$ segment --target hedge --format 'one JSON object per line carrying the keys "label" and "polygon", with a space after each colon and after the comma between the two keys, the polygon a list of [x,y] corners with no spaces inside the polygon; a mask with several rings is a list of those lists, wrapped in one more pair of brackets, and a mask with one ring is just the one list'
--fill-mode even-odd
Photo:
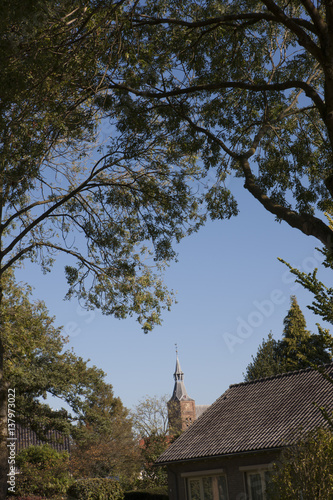
{"label": "hedge", "polygon": [[131,491],[125,492],[124,496],[124,500],[168,500],[169,498],[167,493],[163,492],[160,491],[162,490],[139,490],[137,491]]}
{"label": "hedge", "polygon": [[88,479],[77,480],[71,485],[67,491],[68,499],[79,500],[124,500],[124,495],[118,481],[106,478],[86,478]]}

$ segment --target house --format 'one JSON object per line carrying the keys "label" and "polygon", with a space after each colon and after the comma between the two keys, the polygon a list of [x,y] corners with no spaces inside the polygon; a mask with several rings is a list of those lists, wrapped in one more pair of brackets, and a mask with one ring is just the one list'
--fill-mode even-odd
{"label": "house", "polygon": [[177,352],[176,365],[174,376],[174,387],[172,396],[168,403],[168,415],[169,427],[174,432],[186,430],[210,405],[196,405],[195,400],[189,397],[184,384],[184,374],[181,369]]}
{"label": "house", "polygon": [[[169,500],[265,500],[265,483],[273,463],[278,457],[283,448],[294,443],[300,429],[308,431],[327,424],[317,406],[333,409],[333,384],[320,373],[312,368],[233,385],[190,426],[157,460],[157,464],[167,466],[169,485]],[[325,365],[325,371],[333,377],[333,364]]]}

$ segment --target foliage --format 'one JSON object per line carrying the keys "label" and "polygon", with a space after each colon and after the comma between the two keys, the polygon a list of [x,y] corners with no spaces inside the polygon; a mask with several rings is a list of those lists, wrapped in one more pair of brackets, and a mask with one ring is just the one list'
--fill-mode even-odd
{"label": "foliage", "polygon": [[138,446],[132,430],[132,421],[127,411],[123,406],[119,398],[115,398],[110,390],[110,386],[104,384],[99,386],[87,402],[81,420],[75,428],[73,434],[75,441],[71,455],[71,471],[75,477],[104,477],[108,476],[119,477],[121,484],[131,483],[139,473],[140,462]]}
{"label": "foliage", "polygon": [[267,340],[263,339],[262,344],[259,345],[257,353],[255,357],[251,356],[253,361],[246,367],[245,381],[251,381],[260,378],[273,376],[283,372],[285,368],[281,368],[282,360],[279,355],[278,342],[273,337],[271,331],[268,336]]}
{"label": "foliage", "polygon": [[[155,137],[166,136],[165,149],[175,149],[180,157],[187,154],[197,156],[203,164],[202,173],[207,175],[202,198],[212,218],[229,218],[238,212],[237,203],[228,176],[242,178],[244,188],[271,214],[307,235],[312,235],[329,248],[333,232],[319,215],[332,208],[333,85],[331,32],[333,20],[331,2],[294,1],[270,0],[256,1],[230,0],[181,2],[147,0],[136,4],[131,30],[121,33],[125,49],[119,72],[107,77],[109,88],[113,89],[120,103],[119,129],[130,135],[134,130],[143,136],[149,132]],[[133,117],[140,116],[140,125]]]}
{"label": "foliage", "polygon": [[297,499],[308,500],[326,500],[333,497],[333,432],[322,429],[318,429],[309,434],[301,436],[297,443],[290,448],[286,448],[282,454],[281,461],[275,465],[274,469],[268,489],[267,498],[271,500],[293,500]]}
{"label": "foliage", "polygon": [[316,314],[322,317],[327,322],[333,323],[333,288],[327,286],[317,278],[318,269],[316,269],[312,272],[306,273],[294,268],[289,264],[281,259],[280,260],[289,267],[291,273],[296,276],[296,282],[301,284],[302,286],[313,294],[314,298],[312,305],[306,306]]}
{"label": "foliage", "polygon": [[131,414],[133,421],[133,427],[140,441],[140,447],[142,467],[138,488],[150,488],[163,485],[167,486],[167,472],[165,467],[155,467],[154,464],[156,460],[167,448],[172,441],[172,431],[169,427],[168,410],[168,404],[169,396],[165,395],[161,397],[154,396],[154,397],[147,396],[139,401],[132,411]]}
{"label": "foliage", "polygon": [[88,479],[84,479],[75,481],[69,488],[67,492],[69,499],[90,500],[99,500],[103,499],[108,500],[123,500],[124,496],[121,488],[118,481],[110,478],[92,478]]}
{"label": "foliage", "polygon": [[262,343],[259,347],[255,357],[252,356],[253,361],[247,366],[245,376],[246,381],[254,380],[259,378],[277,375],[277,374],[300,369],[312,366],[319,366],[333,360],[333,339],[327,330],[322,328],[318,325],[318,334],[312,334],[306,328],[306,323],[302,312],[298,304],[295,296],[291,296],[291,306],[284,320],[284,327],[282,339],[277,342],[270,333],[266,341],[264,338]]}
{"label": "foliage", "polygon": [[[119,398],[114,397],[112,386],[104,381],[105,374],[95,367],[89,367],[87,363],[70,351],[65,350],[66,340],[61,334],[61,329],[54,326],[54,319],[49,316],[46,307],[41,301],[30,302],[30,287],[16,284],[13,276],[7,275],[4,290],[3,305],[5,312],[3,319],[3,335],[6,352],[4,372],[6,381],[16,389],[16,421],[34,430],[39,438],[47,440],[47,432],[52,429],[60,430],[64,435],[70,435],[74,443],[71,459],[71,468],[73,475],[90,476],[120,475],[130,478],[138,473],[138,453],[127,412]],[[47,400],[43,403],[40,398],[51,396],[55,396],[65,404],[68,409],[54,410],[50,407]],[[32,478],[39,473],[34,463],[30,466]],[[52,475],[52,463],[50,459],[48,468],[42,473]]]}
{"label": "foliage", "polygon": [[282,341],[280,346],[284,358],[286,371],[294,370],[308,367],[310,365],[318,366],[331,361],[332,359],[333,339],[330,335],[328,330],[324,330],[318,325],[318,334],[311,334],[306,328],[305,320],[302,312],[298,305],[296,297],[291,297],[291,306],[284,320],[284,328]]}
{"label": "foliage", "polygon": [[136,483],[137,489],[150,489],[156,487],[167,487],[167,472],[166,467],[156,466],[155,463],[159,456],[167,449],[171,442],[171,439],[167,436],[156,434],[152,434],[140,440],[140,445],[142,466],[141,471],[140,478]]}
{"label": "foliage", "polygon": [[125,492],[124,496],[124,500],[168,500],[167,488],[161,489],[163,488],[157,488],[155,489],[143,490],[129,491]]}
{"label": "foliage", "polygon": [[31,446],[18,453],[16,459],[16,463],[20,471],[16,478],[16,485],[15,490],[18,495],[30,495],[53,496],[66,493],[71,481],[69,473],[69,454],[66,452],[58,452],[47,444],[42,446]]}
{"label": "foliage", "polygon": [[[95,0],[26,1],[12,0],[3,2],[0,23],[0,62],[3,69],[0,76],[0,259],[0,324],[5,311],[1,303],[1,289],[5,273],[26,259],[38,264],[47,273],[60,252],[67,258],[65,271],[69,287],[67,297],[78,296],[85,307],[95,307],[120,319],[133,314],[146,332],[159,323],[161,310],[170,307],[173,298],[161,281],[161,273],[166,262],[176,256],[172,246],[188,232],[190,225],[200,223],[196,217],[197,207],[186,181],[187,173],[196,173],[190,157],[178,159],[176,152],[162,152],[161,141],[132,135],[130,139],[113,126],[118,120],[119,109],[107,87],[105,77],[117,70],[122,49],[121,34],[129,24],[132,2]],[[5,495],[6,473],[5,421],[7,380],[3,379],[3,362],[5,346],[2,334],[0,340],[0,416],[1,420],[0,465],[0,497]],[[64,355],[65,375],[56,370],[53,377],[55,385],[71,379],[71,354]],[[91,374],[84,361],[79,360],[84,385]],[[73,402],[74,394],[69,387],[67,398]],[[101,139],[101,126],[107,135],[105,140]],[[74,385],[79,386],[79,376],[74,375]],[[40,368],[43,382],[47,386],[46,376]],[[34,411],[37,404],[35,400],[31,403]],[[54,391],[60,394],[63,386]],[[95,378],[101,378],[95,370]]]}
{"label": "foliage", "polygon": [[[65,349],[67,340],[61,333],[61,328],[54,327],[54,318],[50,317],[44,303],[40,301],[30,302],[31,289],[25,285],[15,283],[14,276],[7,273],[7,278],[4,283],[3,298],[2,334],[6,352],[4,370],[5,380],[16,389],[16,416],[18,420],[34,429],[42,439],[49,429],[57,429],[76,438],[83,439],[85,426],[90,425],[110,427],[113,419],[118,430],[122,429],[119,421],[127,422],[127,429],[130,425],[127,420],[127,411],[123,406],[119,398],[114,397],[112,387],[104,381],[105,375],[102,370],[88,366],[88,362],[77,356],[71,351]],[[52,410],[47,401],[43,403],[39,398],[56,397],[69,407],[69,410]]]}
{"label": "foliage", "polygon": [[[71,450],[70,470],[75,478],[114,477],[118,477],[121,485],[125,488],[132,484],[139,475],[141,462],[138,445],[132,433],[132,424],[123,408],[102,403],[100,412],[96,408],[90,421],[88,419],[85,424],[80,424],[75,435],[77,440]],[[98,412],[104,413],[99,420],[97,417]]]}
{"label": "foliage", "polygon": [[168,420],[168,411],[167,404],[170,397],[166,395],[159,397],[155,396],[151,397],[147,395],[144,399],[141,399],[131,412],[131,416],[133,420],[133,427],[138,435],[143,438],[152,435],[152,434],[165,436],[169,433]]}
{"label": "foliage", "polygon": [[[98,307],[105,313],[121,318],[133,313],[147,332],[158,322],[161,308],[170,306],[172,299],[162,283],[160,275],[164,263],[175,256],[171,243],[181,239],[186,233],[190,218],[195,217],[196,207],[185,181],[187,173],[194,172],[188,160],[177,161],[175,153],[163,153],[160,141],[125,136],[114,128],[119,112],[116,101],[111,106],[105,76],[117,70],[121,48],[121,35],[130,13],[130,3],[122,1],[115,3],[96,0],[48,2],[46,7],[40,2],[31,2],[22,10],[18,0],[7,2],[1,21],[1,27],[4,34],[0,48],[2,66],[7,68],[1,77],[2,90],[0,112],[1,158],[0,186],[2,263],[0,275],[26,258],[38,263],[47,272],[58,254],[63,253],[68,260],[65,270],[69,286],[68,297],[78,296],[87,307]],[[108,135],[104,144],[98,136],[102,124]]]}

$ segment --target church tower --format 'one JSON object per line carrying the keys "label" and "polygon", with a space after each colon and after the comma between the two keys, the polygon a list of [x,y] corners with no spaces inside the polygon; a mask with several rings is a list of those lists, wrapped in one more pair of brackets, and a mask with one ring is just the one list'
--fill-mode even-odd
{"label": "church tower", "polygon": [[181,369],[177,352],[176,367],[174,377],[175,382],[172,396],[168,403],[168,413],[169,425],[171,432],[177,432],[186,430],[194,421],[196,418],[196,414],[195,401],[188,396],[184,382],[184,374]]}

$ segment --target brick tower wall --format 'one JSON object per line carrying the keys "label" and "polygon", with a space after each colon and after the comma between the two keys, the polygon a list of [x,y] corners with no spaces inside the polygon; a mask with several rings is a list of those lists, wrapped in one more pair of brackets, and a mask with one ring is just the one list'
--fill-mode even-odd
{"label": "brick tower wall", "polygon": [[180,404],[180,408],[181,430],[183,431],[185,430],[195,421],[196,417],[195,401],[194,400],[188,401],[181,400],[179,404]]}

